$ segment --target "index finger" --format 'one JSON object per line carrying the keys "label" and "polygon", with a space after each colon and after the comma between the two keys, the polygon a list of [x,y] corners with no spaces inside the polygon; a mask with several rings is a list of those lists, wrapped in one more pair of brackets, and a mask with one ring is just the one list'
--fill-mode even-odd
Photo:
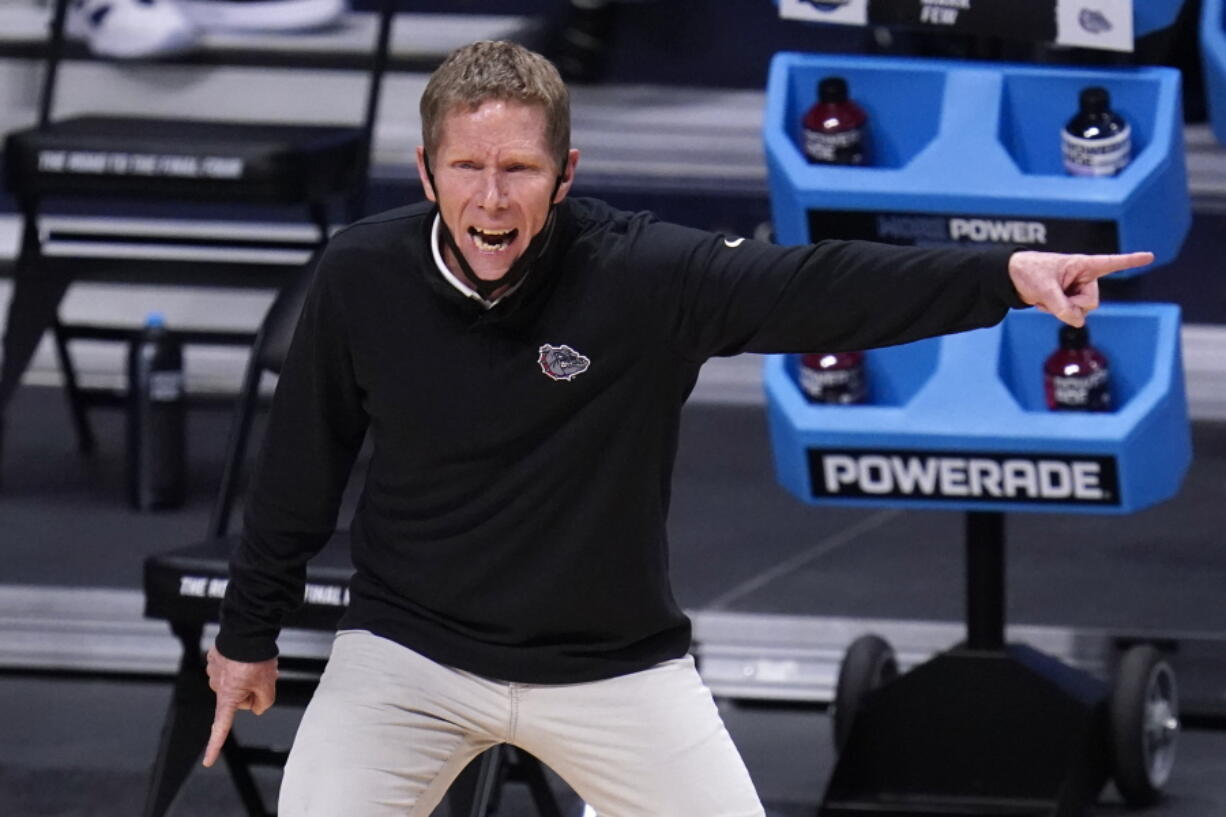
{"label": "index finger", "polygon": [[235,717],[237,707],[233,702],[223,701],[222,697],[218,696],[214,719],[211,727],[209,741],[207,745],[202,763],[204,767],[211,767],[215,762],[227,738]]}
{"label": "index finger", "polygon": [[1147,265],[1153,263],[1155,255],[1151,252],[1143,251],[1121,254],[1107,254],[1086,256],[1090,265],[1090,270],[1095,278],[1119,271]]}

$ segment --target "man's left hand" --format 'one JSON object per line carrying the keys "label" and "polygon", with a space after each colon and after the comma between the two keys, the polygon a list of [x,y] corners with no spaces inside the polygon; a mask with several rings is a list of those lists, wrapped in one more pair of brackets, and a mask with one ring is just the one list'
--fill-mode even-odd
{"label": "man's left hand", "polygon": [[1010,257],[1009,272],[1013,285],[1023,301],[1053,315],[1067,324],[1080,327],[1084,325],[1086,314],[1099,306],[1098,279],[1107,274],[1152,263],[1155,257],[1149,252],[1093,255],[1067,254],[1033,251],[1018,251]]}

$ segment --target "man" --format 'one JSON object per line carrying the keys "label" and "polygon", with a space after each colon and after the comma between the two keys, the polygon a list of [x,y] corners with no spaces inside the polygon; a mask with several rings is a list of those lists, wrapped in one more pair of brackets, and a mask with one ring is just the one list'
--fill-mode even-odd
{"label": "man", "polygon": [[305,564],[332,532],[343,487],[368,429],[374,452],[352,529],[355,577],[330,662],[299,729],[281,787],[281,817],[427,815],[468,760],[498,742],[512,742],[552,766],[602,817],[742,817],[764,813],[747,773],[690,658],[690,625],[669,592],[665,520],[681,408],[706,358],[734,353],[858,349],[994,324],[1011,308],[1034,304],[1077,326],[1096,305],[1098,276],[1152,261],[1150,253],[1098,257],[1027,252],[921,249],[839,241],[787,248],[679,227],[568,197],[579,156],[570,146],[566,88],[549,62],[512,44],[483,42],[457,50],[434,74],[422,98],[423,143],[416,160],[429,202],[371,217],[337,234],[323,256],[278,388],[208,669],[218,708],[204,764],[212,765],[238,708],[265,711],[273,702],[280,617],[301,600]]}

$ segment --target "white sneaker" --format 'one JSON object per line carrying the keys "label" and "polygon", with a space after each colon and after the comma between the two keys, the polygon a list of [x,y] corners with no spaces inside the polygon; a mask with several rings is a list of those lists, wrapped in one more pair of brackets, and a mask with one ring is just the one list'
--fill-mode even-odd
{"label": "white sneaker", "polygon": [[208,31],[298,31],[322,28],[334,25],[342,19],[348,10],[348,0],[178,0],[179,5],[196,26]]}
{"label": "white sneaker", "polygon": [[197,30],[172,0],[70,0],[64,32],[68,38],[87,42],[91,52],[98,55],[123,59],[145,58],[177,54],[189,50],[197,43]]}

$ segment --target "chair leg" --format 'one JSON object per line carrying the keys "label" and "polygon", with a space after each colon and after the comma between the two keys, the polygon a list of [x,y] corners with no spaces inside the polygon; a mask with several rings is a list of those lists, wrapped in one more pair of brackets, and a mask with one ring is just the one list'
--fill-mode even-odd
{"label": "chair leg", "polygon": [[316,227],[318,231],[317,250],[322,249],[328,242],[330,235],[329,217],[327,205],[320,201],[314,200],[309,203],[308,208],[309,216]]}
{"label": "chair leg", "polygon": [[504,771],[503,764],[504,746],[493,746],[482,752],[475,762],[468,764],[451,785],[446,797],[447,811],[451,817],[488,817],[492,811],[495,799],[494,795]]}
{"label": "chair leg", "polygon": [[542,817],[562,817],[562,813],[556,797],[549,784],[540,761],[535,757],[524,752],[516,750],[517,758],[516,762],[517,774],[528,786],[538,813]]}
{"label": "chair leg", "polygon": [[233,782],[246,811],[248,817],[272,817],[273,813],[266,807],[242,748],[232,732],[221,750]]}
{"label": "chair leg", "polygon": [[489,817],[495,796],[503,772],[503,746],[499,745],[490,748],[481,754],[476,761],[464,769],[450,787],[446,799],[451,817]]}
{"label": "chair leg", "polygon": [[50,270],[39,269],[41,256],[35,215],[26,213],[21,250],[14,269],[12,294],[9,302],[3,342],[3,359],[0,371],[0,414],[6,409],[16,391],[45,330],[53,327],[59,305],[70,283],[66,275]]}
{"label": "chair leg", "polygon": [[[61,273],[38,269],[41,257],[40,240],[37,223],[37,202],[23,199],[21,206],[23,221],[21,245],[14,269],[12,294],[9,302],[2,344],[2,360],[0,364],[0,437],[4,431],[4,417],[44,331],[52,325],[60,303],[70,283],[69,278]],[[0,439],[0,457],[4,443]]]}
{"label": "chair leg", "polygon": [[89,421],[83,394],[80,388],[75,369],[68,347],[66,334],[60,321],[56,318],[53,325],[53,336],[62,375],[64,379],[64,389],[72,419],[77,433],[78,449],[83,454],[91,453],[95,449],[96,439]]}
{"label": "chair leg", "polygon": [[497,813],[503,787],[511,780],[527,784],[539,817],[562,817],[561,808],[538,759],[511,746],[497,745],[483,753],[475,764],[470,765],[453,784],[449,793],[450,813],[453,817],[493,817]]}
{"label": "chair leg", "polygon": [[183,652],[171,700],[164,721],[145,802],[144,817],[163,817],[198,761],[208,741],[214,710],[212,697],[200,651],[202,625],[172,623],[171,627],[181,643]]}
{"label": "chair leg", "polygon": [[262,369],[257,359],[260,341],[257,337],[257,346],[251,350],[241,389],[226,445],[226,453],[219,492],[210,519],[208,532],[209,538],[221,538],[227,534],[235,498],[238,492],[239,475],[242,470],[242,460],[255,411],[258,404]]}

